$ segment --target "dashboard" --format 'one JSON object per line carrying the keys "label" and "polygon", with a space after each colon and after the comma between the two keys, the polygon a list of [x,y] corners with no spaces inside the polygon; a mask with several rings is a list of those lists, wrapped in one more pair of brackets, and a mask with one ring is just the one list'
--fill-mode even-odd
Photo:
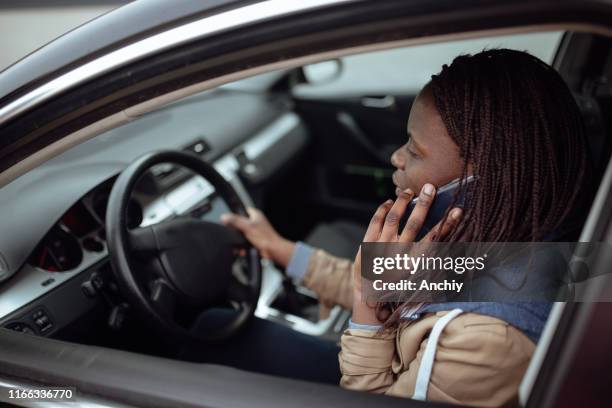
{"label": "dashboard", "polygon": [[[254,205],[245,187],[245,181],[262,182],[280,169],[307,145],[308,134],[299,117],[289,109],[287,102],[269,96],[224,90],[217,90],[177,103],[92,139],[43,164],[0,190],[0,208],[12,215],[0,221],[0,326],[26,333],[51,337],[102,302],[113,308],[120,306],[123,300],[114,282],[108,259],[105,231],[106,206],[113,183],[120,171],[138,156],[159,149],[186,149],[209,161],[230,182],[247,205]],[[138,182],[129,206],[128,222],[132,227],[149,225],[180,216],[192,216],[217,222],[221,213],[229,210],[208,182],[182,168],[162,164],[154,167]],[[262,317],[282,321],[306,333],[320,335],[336,325],[341,313],[338,308],[325,322],[317,323],[276,311],[271,306],[282,284],[280,275],[270,263],[265,263],[262,292],[256,314]]]}

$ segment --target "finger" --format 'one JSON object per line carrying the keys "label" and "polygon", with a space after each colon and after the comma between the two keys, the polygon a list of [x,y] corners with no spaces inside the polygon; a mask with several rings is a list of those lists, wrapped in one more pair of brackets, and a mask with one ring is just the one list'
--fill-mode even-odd
{"label": "finger", "polygon": [[379,206],[375,212],[369,224],[363,240],[365,242],[370,242],[378,240],[380,236],[386,215],[390,209],[393,203],[392,199],[387,201]]}
{"label": "finger", "polygon": [[231,213],[226,213],[221,215],[220,219],[223,224],[227,226],[233,227],[243,232],[249,225],[250,220],[245,217]]}
{"label": "finger", "polygon": [[353,266],[353,279],[354,285],[358,286],[358,282],[360,282],[361,274],[360,268],[361,264],[361,245],[360,245],[357,252]]}
{"label": "finger", "polygon": [[258,217],[261,213],[259,210],[253,207],[249,207],[247,208],[247,212],[248,214],[250,219],[254,219]]}
{"label": "finger", "polygon": [[401,219],[405,212],[406,208],[414,196],[414,194],[409,188],[400,194],[386,215],[385,220],[379,240],[384,242],[395,241],[397,240],[399,224]]}
{"label": "finger", "polygon": [[444,223],[441,221],[425,235],[421,241],[438,241],[442,239],[447,236],[450,232],[456,228],[462,218],[463,212],[461,208],[457,207],[451,210],[449,214]]}
{"label": "finger", "polygon": [[426,183],[422,188],[415,206],[408,219],[399,239],[400,242],[413,242],[420,231],[423,225],[430,207],[435,197],[435,188],[432,184]]}

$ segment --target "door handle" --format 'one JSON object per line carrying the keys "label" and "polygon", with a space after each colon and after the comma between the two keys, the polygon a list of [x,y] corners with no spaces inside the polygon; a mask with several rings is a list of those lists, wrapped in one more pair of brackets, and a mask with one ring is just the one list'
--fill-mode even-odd
{"label": "door handle", "polygon": [[361,98],[361,103],[363,107],[379,109],[386,109],[391,110],[395,109],[396,105],[396,101],[394,96],[389,95],[381,97],[365,96]]}

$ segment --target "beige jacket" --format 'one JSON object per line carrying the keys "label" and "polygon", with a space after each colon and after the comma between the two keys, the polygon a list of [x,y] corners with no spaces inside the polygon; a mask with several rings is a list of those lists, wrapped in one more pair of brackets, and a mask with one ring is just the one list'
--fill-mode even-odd
{"label": "beige jacket", "polygon": [[[519,385],[536,345],[520,331],[502,320],[473,313],[465,313],[451,320],[440,335],[427,392],[427,400],[488,407],[509,406],[515,405]],[[405,322],[394,332],[382,334],[366,330],[346,330],[342,336],[339,359],[342,376],[340,385],[344,388],[386,394],[403,397],[411,397],[414,392],[417,375],[429,335],[434,325],[446,312],[431,313],[414,322]],[[329,308],[337,304],[349,309],[352,307],[352,261],[335,257],[318,248],[312,255],[304,279],[304,284],[318,294],[323,314],[328,313]]]}

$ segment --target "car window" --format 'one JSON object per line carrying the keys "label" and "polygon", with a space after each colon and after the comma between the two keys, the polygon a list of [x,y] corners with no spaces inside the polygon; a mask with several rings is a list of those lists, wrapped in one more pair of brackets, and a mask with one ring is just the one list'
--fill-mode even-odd
{"label": "car window", "polygon": [[4,0],[0,6],[0,44],[2,51],[0,55],[0,72],[25,56],[80,25],[97,17],[129,1],[126,0],[76,1],[72,2],[60,1],[20,1]]}
{"label": "car window", "polygon": [[458,55],[468,53],[476,53],[484,49],[497,48],[508,48],[526,51],[551,64],[563,33],[562,31],[546,32],[487,37],[414,46],[351,55],[341,58],[342,70],[335,80],[319,84],[308,84],[297,87],[294,91],[297,97],[331,97],[374,94],[415,94],[428,82],[431,76],[439,71],[443,64],[448,64]]}

